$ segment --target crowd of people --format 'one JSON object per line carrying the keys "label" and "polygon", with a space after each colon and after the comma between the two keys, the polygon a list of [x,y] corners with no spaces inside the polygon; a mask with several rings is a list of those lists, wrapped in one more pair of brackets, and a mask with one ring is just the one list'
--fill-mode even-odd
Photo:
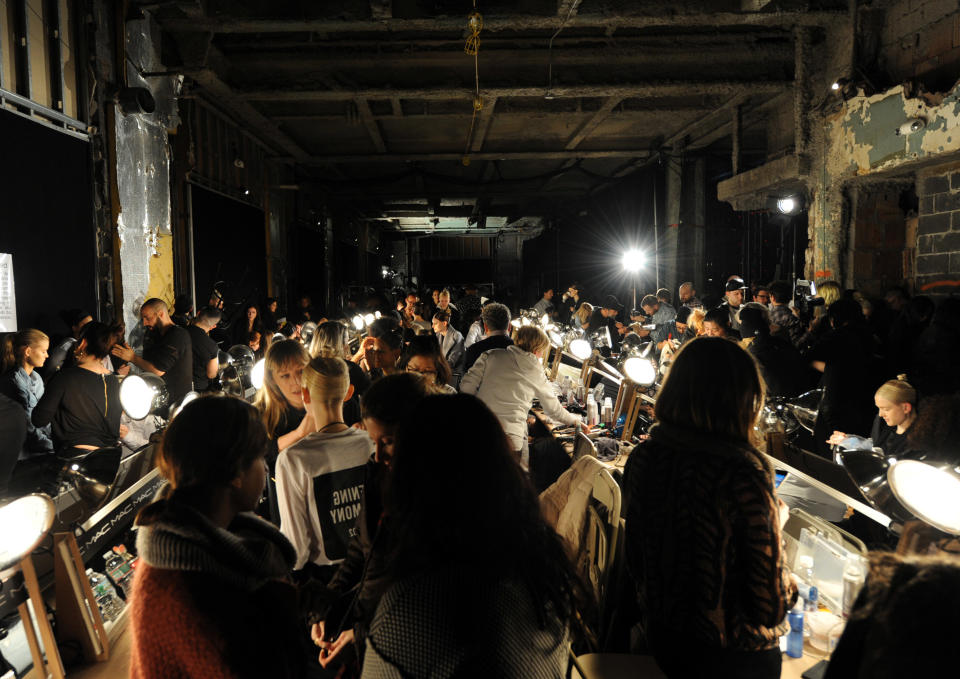
{"label": "crowd of people", "polygon": [[[141,352],[127,345],[123,326],[108,326],[79,311],[68,316],[70,335],[54,344],[39,330],[23,330],[5,338],[0,383],[0,492],[21,466],[85,455],[118,444],[129,432],[119,401],[119,378],[131,371],[161,376],[174,404],[191,391],[217,392],[220,350],[240,343],[264,359],[264,380],[252,403],[212,395],[189,402],[165,428],[154,457],[166,485],[137,518],[140,567],[132,600],[131,676],[338,677],[564,677],[571,645],[583,650],[596,640],[589,612],[598,605],[568,546],[543,512],[529,474],[528,412],[536,399],[549,419],[591,432],[581,416],[562,407],[542,362],[552,343],[539,323],[512,325],[512,310],[468,285],[458,298],[449,288],[376,297],[324,314],[304,295],[284,318],[275,300],[239,305],[228,328],[218,303],[194,311],[181,299],[172,312],[161,299],[146,300],[139,315],[148,335]],[[907,449],[912,431],[930,435],[929,412],[955,412],[960,382],[960,300],[933,301],[893,289],[881,303],[826,282],[814,296],[783,282],[751,286],[731,275],[721,299],[700,298],[691,283],[654,292],[629,311],[611,294],[592,304],[576,282],[563,293],[548,288],[530,307],[529,316],[582,332],[598,351],[615,353],[631,333],[668,369],[659,388],[650,435],[631,452],[624,474],[625,555],[646,650],[668,676],[777,677],[780,670],[779,637],[798,593],[780,544],[786,508],[776,495],[771,465],[758,450],[757,427],[766,400],[823,387],[815,442],[824,449],[856,433],[895,453]],[[873,663],[884,648],[869,642],[845,643],[845,664]],[[859,606],[876,612],[884,603],[864,595]]]}

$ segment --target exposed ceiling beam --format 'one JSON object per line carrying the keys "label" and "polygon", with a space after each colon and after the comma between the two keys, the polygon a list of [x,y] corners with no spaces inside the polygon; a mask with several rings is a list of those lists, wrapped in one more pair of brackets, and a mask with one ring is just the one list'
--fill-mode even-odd
{"label": "exposed ceiling beam", "polygon": [[391,106],[392,116],[398,118],[403,117],[403,112],[400,98],[396,97],[391,98]]}
{"label": "exposed ceiling beam", "polygon": [[[428,34],[448,32],[462,33],[466,27],[466,18],[456,16],[417,19],[353,20],[322,19],[310,20],[236,19],[221,17],[157,18],[164,28],[171,31],[213,33],[256,33],[260,34],[302,32],[326,34],[351,33],[411,33]],[[826,26],[846,17],[846,11],[819,11],[813,12],[796,11],[792,12],[709,12],[622,16],[602,14],[578,14],[565,23],[565,31],[580,29],[629,29],[678,27],[777,26]],[[557,16],[513,15],[484,15],[484,30],[487,34],[502,31],[555,31],[557,27]]]}
{"label": "exposed ceiling beam", "polygon": [[[683,105],[662,105],[645,109],[621,109],[611,114],[611,118],[627,121],[631,120],[650,119],[651,115],[662,114],[666,112],[673,114],[687,114],[714,110],[717,106],[705,103],[701,106]],[[426,119],[469,119],[471,112],[466,106],[463,111],[453,112],[447,111],[435,113],[405,113],[393,106],[390,114],[373,114],[374,120],[394,119],[400,117],[406,120],[419,121]],[[560,120],[569,118],[572,111],[504,110],[505,106],[501,105],[500,109],[496,112],[498,119],[529,120],[531,115],[543,118]],[[268,115],[273,120],[279,122],[313,121],[320,122],[345,121],[344,113],[331,113],[319,114],[303,113],[305,114],[286,114]]]}
{"label": "exposed ceiling beam", "polygon": [[665,141],[663,147],[672,147],[678,143],[684,143],[687,137],[698,132],[702,132],[704,128],[711,124],[715,124],[720,120],[725,126],[729,121],[729,110],[743,104],[750,98],[751,94],[747,92],[735,96],[721,106],[702,117],[692,122],[674,134]]}
{"label": "exposed ceiling beam", "polygon": [[[624,98],[666,96],[732,96],[745,92],[760,94],[778,93],[792,87],[792,81],[674,81],[625,84],[553,86],[550,91],[555,98],[592,97],[596,98],[617,97]],[[246,101],[280,101],[293,102],[316,101],[348,101],[360,97],[368,99],[389,99],[393,98],[425,100],[442,100],[463,99],[471,102],[474,94],[470,88],[374,88],[306,90],[279,89],[273,90],[245,91],[237,95]],[[486,87],[481,90],[482,96],[495,98],[520,97],[543,97],[547,88],[542,86],[520,87]]]}
{"label": "exposed ceiling beam", "polygon": [[210,104],[228,112],[240,122],[246,125],[249,131],[277,150],[300,162],[309,156],[299,145],[273,122],[242,98],[238,98],[235,92],[209,65],[214,64],[223,65],[226,61],[222,54],[211,44],[196,40],[196,36],[175,36],[182,52],[189,55],[192,63],[201,64],[200,67],[188,69],[190,76],[206,95]]}
{"label": "exposed ceiling beam", "polygon": [[[778,40],[755,42],[740,35],[738,40],[716,40],[710,44],[676,42],[670,45],[648,44],[624,41],[581,47],[571,46],[561,51],[554,47],[553,66],[583,66],[600,65],[642,67],[689,66],[707,63],[726,68],[745,67],[782,70],[794,63],[794,49],[788,32]],[[396,43],[389,49],[383,46],[369,45],[364,50],[342,46],[337,43],[317,42],[302,46],[278,45],[272,49],[266,49],[252,38],[244,37],[242,43],[231,43],[223,47],[225,54],[241,72],[248,66],[255,68],[268,61],[310,75],[315,71],[335,72],[380,69],[389,64],[391,71],[406,68],[438,69],[463,67],[466,63],[462,50],[446,49],[425,49],[419,41]],[[545,58],[545,46],[541,40],[522,49],[511,45],[499,48],[483,45],[484,53],[483,62],[487,70],[497,67],[540,66]]]}
{"label": "exposed ceiling beam", "polygon": [[[471,161],[486,160],[517,160],[540,161],[575,159],[624,158],[642,158],[651,154],[647,149],[616,149],[612,150],[597,150],[583,151],[579,150],[488,152],[470,153]],[[444,161],[461,161],[463,156],[462,152],[437,152],[439,153],[379,154],[355,154],[312,156],[302,162],[312,165],[335,163],[394,163]]]}
{"label": "exposed ceiling beam", "polygon": [[[680,52],[693,46],[701,46],[708,49],[720,46],[761,49],[772,40],[787,40],[792,58],[792,33],[788,27],[757,27],[746,35],[742,33],[691,33],[683,36],[683,45],[676,44],[676,36],[652,34],[618,36],[614,42],[607,36],[594,33],[577,35],[563,33],[554,40],[554,49],[573,48],[578,45],[587,45],[607,49],[612,45],[626,52],[635,49],[660,50],[668,54]],[[242,32],[236,38],[221,40],[221,46],[232,51],[253,52],[271,50],[307,50],[311,53],[320,53],[327,50],[376,48],[386,54],[393,48],[425,50],[430,48],[451,47],[462,49],[464,37],[459,33],[429,38],[402,36],[384,36],[370,39],[356,38],[330,39],[320,42],[311,33],[287,33],[266,37],[258,36],[255,42],[246,40]],[[543,49],[545,45],[542,36],[529,36],[484,35],[483,48],[487,50],[526,49]],[[555,53],[555,59],[564,60],[565,52],[561,50]]]}
{"label": "exposed ceiling beam", "polygon": [[481,110],[475,135],[470,150],[471,154],[481,152],[492,121],[497,100],[497,97],[486,97],[484,100],[484,108]]}
{"label": "exposed ceiling beam", "polygon": [[392,19],[392,0],[370,0],[371,18],[375,20]]}
{"label": "exposed ceiling beam", "polygon": [[614,109],[623,99],[621,97],[613,96],[607,98],[601,107],[588,120],[584,122],[576,132],[570,137],[565,146],[568,151],[574,149],[596,129],[602,122],[608,118]]}
{"label": "exposed ceiling beam", "polygon": [[357,98],[355,101],[360,118],[366,128],[375,148],[378,153],[386,153],[387,149],[385,142],[377,122],[373,117],[370,108],[368,100],[364,98]]}

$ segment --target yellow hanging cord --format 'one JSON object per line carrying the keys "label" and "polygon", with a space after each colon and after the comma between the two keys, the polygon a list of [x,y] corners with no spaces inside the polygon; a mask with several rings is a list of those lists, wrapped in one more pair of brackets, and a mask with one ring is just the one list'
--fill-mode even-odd
{"label": "yellow hanging cord", "polygon": [[474,11],[468,15],[468,27],[470,34],[466,41],[464,49],[465,53],[474,57],[475,82],[475,92],[473,102],[473,112],[470,127],[462,160],[463,166],[470,165],[470,158],[469,154],[475,131],[477,114],[483,109],[483,100],[480,94],[478,58],[480,43],[479,36],[483,26],[483,17],[476,9],[476,0],[474,0]]}

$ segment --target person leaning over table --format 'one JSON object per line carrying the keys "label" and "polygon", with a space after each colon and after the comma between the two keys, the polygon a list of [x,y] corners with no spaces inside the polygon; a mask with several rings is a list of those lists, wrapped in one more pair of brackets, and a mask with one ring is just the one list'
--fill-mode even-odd
{"label": "person leaning over table", "polygon": [[789,514],[775,493],[773,467],[754,445],[754,428],[764,404],[764,386],[754,361],[736,342],[706,336],[689,341],[678,352],[657,399],[649,439],[635,447],[626,464],[623,487],[626,511],[625,556],[636,590],[647,642],[659,666],[669,678],[706,677],[774,679],[780,676],[779,636],[787,631],[784,621],[798,594],[787,570],[781,545],[781,529]]}
{"label": "person leaning over table", "polygon": [[550,343],[545,333],[535,326],[524,326],[517,330],[515,345],[500,349],[492,349],[481,355],[463,378],[460,387],[460,392],[475,395],[487,405],[499,419],[514,451],[523,465],[527,466],[529,454],[527,430],[527,414],[534,398],[538,398],[546,415],[566,425],[581,425],[581,417],[565,410],[560,404],[553,388],[547,380],[540,359]]}

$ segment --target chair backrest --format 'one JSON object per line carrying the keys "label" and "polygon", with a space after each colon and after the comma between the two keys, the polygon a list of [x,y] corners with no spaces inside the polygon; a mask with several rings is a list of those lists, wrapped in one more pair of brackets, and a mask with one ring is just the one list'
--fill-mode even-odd
{"label": "chair backrest", "polygon": [[581,431],[577,431],[571,461],[575,461],[586,455],[597,458],[597,449],[593,442]]}
{"label": "chair backrest", "polygon": [[600,602],[606,592],[611,570],[617,555],[617,543],[620,529],[621,493],[619,486],[606,469],[598,469],[593,476],[593,487],[591,501],[587,508],[584,547],[586,551],[588,575]]}

